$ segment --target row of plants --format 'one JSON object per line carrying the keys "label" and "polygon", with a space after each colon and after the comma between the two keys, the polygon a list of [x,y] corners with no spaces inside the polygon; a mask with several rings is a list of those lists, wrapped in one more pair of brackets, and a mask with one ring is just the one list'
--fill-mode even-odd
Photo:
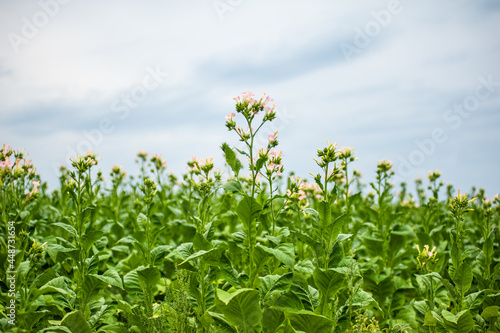
{"label": "row of plants", "polygon": [[317,170],[311,183],[294,175],[284,177],[283,153],[277,150],[278,132],[270,133],[264,147],[257,146],[257,136],[277,116],[272,99],[264,94],[258,99],[249,91],[235,98],[237,112],[226,115],[226,127],[238,139],[232,144],[222,143],[227,171],[215,169],[213,159],[194,158],[187,163],[188,171],[179,177],[169,172],[162,156],[139,152],[136,159],[140,172],[136,177],[128,176],[120,165],[113,167],[106,182],[98,166],[98,155],[92,152],[71,159],[71,168],[61,167],[60,187],[50,193],[23,152],[4,145],[0,153],[0,250],[1,328],[11,332],[213,332],[500,332],[499,316],[500,300],[499,198],[486,199],[484,191],[474,189],[470,196],[443,184],[440,171],[430,171],[427,181],[416,180],[416,195],[412,195],[403,182],[397,194],[392,181],[394,174],[391,161],[378,162],[374,183],[363,184],[360,171],[353,169],[354,149],[329,143],[316,153]]}

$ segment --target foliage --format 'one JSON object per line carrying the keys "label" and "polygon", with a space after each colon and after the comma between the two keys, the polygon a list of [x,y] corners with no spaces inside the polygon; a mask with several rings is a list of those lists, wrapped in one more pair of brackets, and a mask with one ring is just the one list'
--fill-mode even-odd
{"label": "foliage", "polygon": [[166,163],[162,156],[139,152],[137,157],[140,173],[138,177],[129,177],[120,165],[111,168],[110,181],[104,182],[102,173],[95,170],[100,159],[92,151],[71,160],[71,169],[61,168],[60,188],[49,193],[25,153],[4,145],[0,153],[0,249],[1,328],[13,332],[332,332],[499,332],[500,293],[499,198],[487,199],[482,190],[473,189],[473,195],[457,193],[449,185],[444,198],[440,171],[429,172],[427,192],[421,179],[416,181],[416,198],[407,192],[407,184],[402,184],[397,196],[392,181],[392,161],[380,161],[375,170],[376,181],[367,186],[361,182],[361,173],[351,168],[356,159],[352,148],[329,143],[317,151],[316,162],[320,172],[313,174],[314,183],[295,176],[284,178],[283,153],[275,150],[278,145],[278,132],[269,133],[263,148],[257,139],[277,115],[272,99],[264,94],[258,101],[250,91],[236,98],[236,112],[245,126],[237,126],[235,112],[226,115],[226,128],[237,136],[240,145],[221,144],[227,167],[225,179],[210,158],[189,160],[187,173],[179,177],[166,172]]}

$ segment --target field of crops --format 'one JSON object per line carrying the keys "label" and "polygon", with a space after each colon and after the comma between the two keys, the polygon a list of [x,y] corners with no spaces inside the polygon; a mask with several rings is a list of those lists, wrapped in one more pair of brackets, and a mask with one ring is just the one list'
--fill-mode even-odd
{"label": "field of crops", "polygon": [[[439,171],[431,171],[427,180],[417,180],[415,184],[392,185],[392,162],[382,160],[376,167],[376,182],[363,185],[360,172],[356,171],[354,149],[329,143],[311,154],[317,164],[312,183],[295,176],[286,177],[291,172],[282,163],[282,154],[278,149],[278,133],[266,133],[269,142],[263,147],[257,147],[255,138],[264,125],[277,117],[270,97],[254,98],[252,93],[246,92],[235,99],[236,111],[226,116],[226,126],[236,140],[221,145],[226,161],[225,173],[215,169],[213,159],[192,159],[185,174],[179,177],[169,173],[162,156],[139,152],[137,158],[139,177],[129,177],[119,165],[104,175],[99,172],[98,155],[91,152],[74,158],[69,169],[61,167],[60,188],[49,193],[24,152],[4,145],[0,152],[1,329],[8,332],[279,332],[500,332],[500,300],[499,197],[487,199],[481,189],[468,195],[441,182]],[[418,195],[408,194],[411,186]]]}

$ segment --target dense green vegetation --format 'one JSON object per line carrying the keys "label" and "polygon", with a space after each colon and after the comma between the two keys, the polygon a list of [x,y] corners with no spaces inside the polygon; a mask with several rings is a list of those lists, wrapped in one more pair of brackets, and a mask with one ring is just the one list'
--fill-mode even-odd
{"label": "dense green vegetation", "polygon": [[[71,169],[61,168],[60,188],[49,194],[24,153],[4,145],[0,154],[1,328],[13,332],[425,332],[500,332],[498,320],[500,301],[499,197],[487,200],[483,191],[474,189],[472,195],[457,193],[449,184],[445,189],[438,171],[429,172],[428,180],[416,182],[416,197],[408,193],[406,184],[401,184],[398,195],[390,180],[393,174],[391,161],[381,161],[376,168],[376,181],[367,185],[361,182],[361,173],[351,168],[355,160],[352,148],[330,144],[317,151],[314,184],[295,176],[283,177],[282,153],[274,150],[278,145],[277,133],[269,134],[267,146],[255,147],[257,133],[276,117],[272,100],[264,95],[259,101],[249,91],[236,98],[236,112],[226,116],[226,125],[245,149],[236,149],[233,144],[222,144],[227,166],[225,174],[215,169],[212,159],[193,159],[188,162],[189,171],[180,178],[168,173],[162,156],[139,152],[137,160],[141,175],[129,178],[119,165],[112,168],[107,183],[97,170],[98,156],[90,152],[73,160]],[[240,116],[246,130],[236,125],[236,116]]]}

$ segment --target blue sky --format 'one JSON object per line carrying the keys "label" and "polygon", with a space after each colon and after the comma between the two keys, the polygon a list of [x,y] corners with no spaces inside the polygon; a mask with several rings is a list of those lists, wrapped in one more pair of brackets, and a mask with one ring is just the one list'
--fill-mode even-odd
{"label": "blue sky", "polygon": [[500,102],[500,5],[494,0],[432,1],[428,0],[356,1],[265,1],[261,0],[157,1],[115,1],[41,0],[28,2],[0,1],[0,142],[28,151],[42,178],[53,188],[57,183],[57,167],[76,154],[91,149],[103,157],[100,166],[106,175],[113,164],[121,164],[131,174],[138,172],[133,160],[138,150],[162,154],[173,172],[182,173],[190,156],[213,157],[217,167],[225,167],[219,146],[225,141],[236,146],[236,138],[224,128],[224,116],[234,110],[233,97],[248,89],[259,95],[264,91],[273,97],[279,111],[279,119],[265,130],[270,133],[277,129],[286,169],[304,177],[318,170],[312,158],[327,140],[355,148],[355,168],[362,171],[364,182],[372,181],[378,160],[393,160],[397,183],[426,177],[429,170],[440,169],[446,182],[468,192],[473,185],[484,188],[490,197],[499,192]]}

